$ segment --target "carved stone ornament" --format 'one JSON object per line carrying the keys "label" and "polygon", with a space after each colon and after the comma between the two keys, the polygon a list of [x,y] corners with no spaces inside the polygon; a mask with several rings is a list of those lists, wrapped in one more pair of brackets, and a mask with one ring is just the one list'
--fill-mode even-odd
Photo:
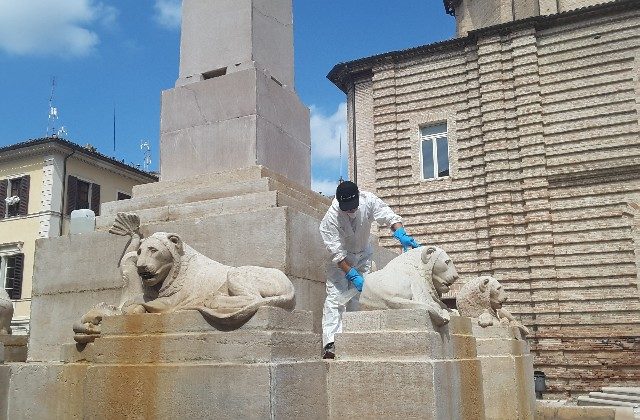
{"label": "carved stone ornament", "polygon": [[387,309],[427,309],[435,325],[440,326],[450,322],[450,311],[441,299],[442,295],[448,292],[450,287],[459,278],[455,266],[444,250],[436,246],[431,245],[410,250],[398,256],[388,263],[383,269],[371,273],[365,276],[364,287],[360,297],[360,307],[364,310]]}
{"label": "carved stone ornament", "polygon": [[158,232],[144,239],[139,231],[139,217],[132,213],[119,213],[110,231],[114,234],[132,237],[119,264],[124,284],[123,294],[119,305],[98,304],[82,317],[80,323],[74,324],[75,340],[80,343],[92,342],[100,333],[100,323],[103,316],[148,313],[162,313],[185,310],[197,310],[214,322],[230,327],[239,326],[254,315],[260,306],[274,306],[289,310],[295,308],[295,296],[293,284],[281,270],[252,266],[233,267],[222,264],[207,257],[182,242],[181,237],[172,233]]}
{"label": "carved stone ornament", "polygon": [[478,319],[478,324],[484,328],[494,325],[508,325],[516,327],[519,329],[523,337],[531,333],[529,330],[517,320],[505,309],[502,306],[507,299],[503,286],[494,278],[489,276],[480,276],[469,281],[464,285],[458,293],[456,299],[457,307],[461,315]]}
{"label": "carved stone ornament", "polygon": [[11,334],[11,328],[10,326],[14,311],[13,305],[11,301],[9,296],[4,288],[0,288],[0,334]]}

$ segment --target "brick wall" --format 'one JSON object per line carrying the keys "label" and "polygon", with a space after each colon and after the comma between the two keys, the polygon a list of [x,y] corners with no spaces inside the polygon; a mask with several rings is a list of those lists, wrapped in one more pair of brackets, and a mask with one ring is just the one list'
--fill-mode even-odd
{"label": "brick wall", "polygon": [[[640,80],[640,10],[634,8],[599,14],[592,11],[583,16],[502,27],[473,34],[465,42],[421,54],[414,53],[373,62],[371,79],[356,84],[356,126],[372,127],[371,133],[357,130],[358,183],[374,190],[403,216],[410,232],[422,243],[437,243],[449,251],[463,279],[487,273],[498,277],[510,292],[509,309],[533,329],[532,343],[536,366],[548,375],[551,396],[584,393],[607,385],[628,386],[640,384],[640,293],[638,289],[638,218],[629,213],[640,200]],[[451,178],[431,181],[420,181],[419,126],[447,120],[449,129]],[[383,245],[398,248],[386,229],[379,232]]]}

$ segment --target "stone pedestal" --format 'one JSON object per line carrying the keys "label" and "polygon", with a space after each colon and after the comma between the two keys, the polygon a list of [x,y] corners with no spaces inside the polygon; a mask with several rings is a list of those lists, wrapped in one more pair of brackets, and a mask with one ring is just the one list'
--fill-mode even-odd
{"label": "stone pedestal", "polygon": [[[319,332],[325,293],[325,269],[328,256],[318,229],[319,223],[330,203],[329,199],[302,187],[263,167],[252,167],[191,177],[188,189],[182,181],[164,181],[135,187],[132,199],[102,204],[100,216],[96,219],[97,231],[93,233],[37,240],[33,286],[29,361],[59,361],[59,346],[73,340],[72,325],[94,305],[102,301],[115,304],[119,303],[122,286],[118,265],[128,238],[106,233],[118,212],[134,212],[140,216],[142,233],[146,236],[159,231],[177,233],[187,244],[208,257],[227,265],[253,265],[281,269],[294,284],[296,292],[296,309],[314,311],[314,331]],[[380,268],[396,255],[388,250],[375,246],[374,260]],[[64,255],[64,264],[60,264],[60,255]]]}
{"label": "stone pedestal", "polygon": [[472,319],[473,334],[476,339],[478,359],[480,360],[482,368],[484,400],[487,419],[533,419],[535,415],[535,396],[533,374],[533,357],[530,353],[528,343],[522,339],[519,330],[515,327],[499,325],[482,328],[477,323],[477,319]]}
{"label": "stone pedestal", "polygon": [[[103,319],[103,335],[84,347],[73,344],[63,345],[62,358],[66,364],[25,364],[23,372],[14,371],[10,389],[9,418],[83,418],[87,419],[134,418],[174,419],[179,418],[254,419],[271,418],[326,418],[326,367],[317,354],[322,342],[320,335],[312,332],[312,313],[304,311],[288,312],[278,308],[262,307],[254,317],[237,330],[229,331],[211,324],[197,311],[110,317]],[[55,398],[65,402],[66,410],[44,404],[37,411],[20,396],[21,391],[35,401]],[[62,399],[58,395],[64,391],[69,392]]]}
{"label": "stone pedestal", "polygon": [[346,313],[344,320],[344,332],[336,337],[336,360],[330,364],[328,384],[330,418],[361,418],[484,419],[484,410],[481,367],[476,355],[476,345],[469,318],[453,316],[449,324],[441,328],[434,327],[427,312],[420,310],[389,310]]}

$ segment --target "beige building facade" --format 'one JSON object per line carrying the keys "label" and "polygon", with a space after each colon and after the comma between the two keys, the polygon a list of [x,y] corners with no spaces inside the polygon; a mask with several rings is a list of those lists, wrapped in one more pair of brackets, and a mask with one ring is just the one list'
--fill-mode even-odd
{"label": "beige building facade", "polygon": [[27,332],[29,318],[36,239],[68,235],[70,215],[73,210],[88,208],[99,214],[101,203],[129,198],[134,185],[158,181],[157,177],[107,157],[90,148],[86,148],[59,138],[44,138],[11,145],[0,149],[0,280],[14,303],[14,332]]}
{"label": "beige building facade", "polygon": [[[347,94],[351,177],[364,189],[375,192],[404,217],[409,230],[419,241],[444,246],[456,263],[462,280],[485,274],[495,275],[510,292],[510,309],[532,329],[531,341],[537,369],[546,373],[550,397],[583,393],[605,386],[636,386],[640,381],[640,211],[640,2],[629,0],[605,2],[551,1],[445,0],[445,10],[456,14],[459,35],[457,39],[338,64],[327,77]],[[381,243],[391,246],[396,244],[386,231],[380,230]]]}

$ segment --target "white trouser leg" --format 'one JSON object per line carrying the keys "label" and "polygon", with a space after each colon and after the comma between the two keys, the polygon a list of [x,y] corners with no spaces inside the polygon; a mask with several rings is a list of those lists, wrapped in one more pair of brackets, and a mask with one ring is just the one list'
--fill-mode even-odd
{"label": "white trouser leg", "polygon": [[[358,299],[359,295],[350,300],[346,306],[338,304],[338,297],[354,286],[345,278],[344,272],[332,263],[328,268],[328,277],[326,283],[326,290],[327,296],[324,303],[322,324],[323,332],[323,345],[334,342],[335,334],[342,332],[342,316],[345,310],[352,311],[358,310],[359,304]],[[363,275],[369,272],[371,264],[369,255],[358,254],[350,256],[349,260],[357,262],[352,265],[355,268]]]}

